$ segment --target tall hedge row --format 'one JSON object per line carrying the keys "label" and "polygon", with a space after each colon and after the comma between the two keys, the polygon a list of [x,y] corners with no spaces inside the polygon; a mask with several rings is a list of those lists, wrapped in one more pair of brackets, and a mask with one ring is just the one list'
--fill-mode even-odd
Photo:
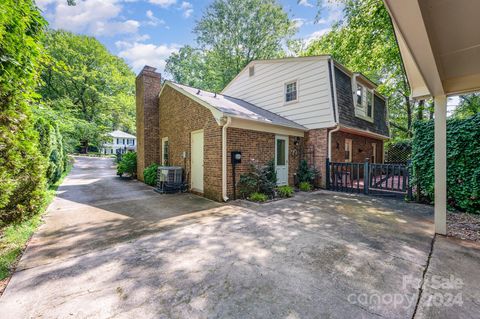
{"label": "tall hedge row", "polygon": [[[480,213],[480,114],[467,119],[447,119],[447,195],[449,207],[472,213]],[[428,121],[426,122],[419,122],[414,125],[414,134],[412,150],[413,180],[413,185],[418,185],[421,196],[429,201],[433,201],[434,197],[434,121]]]}
{"label": "tall hedge row", "polygon": [[37,211],[42,204],[44,198],[46,185],[44,160],[38,142],[38,134],[34,127],[34,120],[31,108],[36,102],[35,88],[39,79],[40,62],[44,55],[41,42],[46,24],[39,11],[31,0],[3,0],[0,6],[0,228],[4,223],[20,219]]}
{"label": "tall hedge row", "polygon": [[68,158],[63,144],[63,139],[57,124],[44,118],[38,118],[35,125],[35,128],[38,133],[40,150],[45,159],[46,171],[46,177],[49,184],[53,184],[59,180],[66,167]]}

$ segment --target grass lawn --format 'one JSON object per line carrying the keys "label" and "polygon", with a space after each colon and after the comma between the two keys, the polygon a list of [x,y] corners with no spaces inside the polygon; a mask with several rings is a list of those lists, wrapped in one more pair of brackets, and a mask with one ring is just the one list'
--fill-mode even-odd
{"label": "grass lawn", "polygon": [[49,187],[43,206],[38,213],[32,216],[28,219],[8,226],[0,230],[0,296],[6,285],[8,279],[14,269],[16,264],[25,248],[28,241],[37,228],[42,222],[42,217],[55,195],[58,187],[63,181],[70,171],[72,167],[72,163],[70,161],[65,171],[57,182]]}

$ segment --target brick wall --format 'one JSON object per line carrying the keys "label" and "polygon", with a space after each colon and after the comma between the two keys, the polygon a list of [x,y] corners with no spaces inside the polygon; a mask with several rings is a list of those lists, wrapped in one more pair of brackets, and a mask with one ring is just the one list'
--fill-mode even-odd
{"label": "brick wall", "polygon": [[[238,182],[241,174],[249,172],[250,168],[250,163],[254,162],[264,166],[269,160],[274,159],[275,153],[275,133],[262,132],[237,128],[227,128],[227,154],[228,158],[227,167],[227,193],[229,198],[233,198],[233,182],[232,165],[230,159],[230,154],[233,150],[242,152],[242,163],[236,165],[236,182]],[[298,168],[299,158],[299,154],[298,150],[304,138],[298,138],[299,144],[295,145],[296,137],[290,136],[288,148],[288,163],[289,185],[294,185],[294,176]],[[237,197],[240,195],[237,189]]]}
{"label": "brick wall", "polygon": [[139,180],[143,181],[143,169],[153,163],[158,163],[160,158],[159,147],[159,132],[158,121],[159,117],[158,102],[158,97],[161,87],[161,75],[155,72],[155,68],[145,66],[136,79],[136,126],[137,144],[136,148],[137,152],[137,176]]}
{"label": "brick wall", "polygon": [[307,152],[313,151],[313,164],[320,173],[320,175],[317,180],[320,187],[326,187],[326,183],[324,177],[326,173],[326,159],[328,155],[328,129],[313,129],[315,130],[310,130],[306,133],[305,146]]}
{"label": "brick wall", "polygon": [[371,138],[344,132],[333,132],[332,135],[332,157],[331,161],[336,162],[344,162],[345,139],[352,139],[352,162],[359,163],[363,163],[366,158],[371,158],[373,153],[372,143],[376,143],[377,152],[376,156],[378,164],[383,162],[383,141],[378,139]]}
{"label": "brick wall", "polygon": [[[160,130],[158,144],[161,154],[161,139],[165,137],[169,138],[169,164],[175,166],[180,166],[184,168],[184,173],[190,185],[191,183],[191,132],[202,129],[204,130],[204,196],[213,200],[222,201],[222,138],[221,140],[222,128],[217,123],[209,110],[172,88],[167,86],[161,96],[159,103],[160,107],[159,124]],[[186,154],[186,158],[181,157],[184,151]]]}

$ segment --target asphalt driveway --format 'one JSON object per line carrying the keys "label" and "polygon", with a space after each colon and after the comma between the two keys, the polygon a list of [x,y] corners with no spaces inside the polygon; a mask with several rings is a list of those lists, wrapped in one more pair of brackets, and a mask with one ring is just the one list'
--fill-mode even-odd
{"label": "asphalt driveway", "polygon": [[[50,208],[45,223],[33,238],[17,270],[0,300],[0,317],[7,318],[255,318],[442,318],[458,317],[472,318],[480,313],[480,292],[478,288],[480,277],[480,246],[442,237],[433,237],[432,212],[431,207],[394,200],[320,191],[262,205],[240,202],[223,205],[192,195],[160,195],[138,182],[121,180],[115,177],[111,161],[104,159],[78,158],[74,170],[59,189],[59,194]],[[456,286],[434,285],[436,280],[456,281]],[[447,304],[450,293],[458,298]]]}

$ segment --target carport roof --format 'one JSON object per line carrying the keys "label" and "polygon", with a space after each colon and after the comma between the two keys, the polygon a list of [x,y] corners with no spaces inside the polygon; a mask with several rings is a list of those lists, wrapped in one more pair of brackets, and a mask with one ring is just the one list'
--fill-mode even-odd
{"label": "carport roof", "polygon": [[306,131],[307,129],[303,126],[295,122],[285,118],[279,115],[254,105],[243,100],[225,95],[213,93],[188,86],[176,83],[167,80],[164,85],[170,85],[188,96],[207,104],[223,114],[225,116],[229,116],[274,125],[282,126]]}

